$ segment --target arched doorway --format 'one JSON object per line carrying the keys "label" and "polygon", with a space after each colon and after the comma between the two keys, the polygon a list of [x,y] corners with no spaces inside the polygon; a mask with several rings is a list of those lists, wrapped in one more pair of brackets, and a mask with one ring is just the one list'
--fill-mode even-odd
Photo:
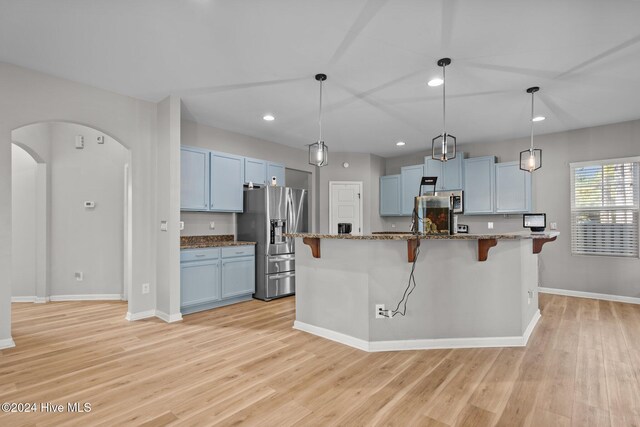
{"label": "arched doorway", "polygon": [[[119,142],[103,132],[83,125],[64,122],[47,122],[28,125],[14,130],[12,134],[14,157],[21,165],[15,172],[23,171],[29,179],[13,174],[12,185],[15,193],[12,198],[14,223],[13,240],[18,242],[13,248],[15,254],[13,264],[15,283],[12,300],[33,300],[38,303],[50,300],[76,300],[127,299],[131,291],[131,253],[132,247],[130,151]],[[30,156],[35,165],[35,180],[29,173],[29,164],[24,155]],[[30,266],[35,266],[35,278],[25,270]],[[34,289],[35,295],[15,295]],[[26,232],[29,221],[33,221],[32,232]],[[34,189],[34,198],[24,191],[30,188]],[[35,287],[29,287],[28,280],[35,280]],[[33,254],[33,262],[27,258]]]}

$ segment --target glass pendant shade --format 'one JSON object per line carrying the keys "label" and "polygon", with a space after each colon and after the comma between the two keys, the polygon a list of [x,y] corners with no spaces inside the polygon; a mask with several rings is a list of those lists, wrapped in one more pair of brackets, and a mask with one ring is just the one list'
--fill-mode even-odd
{"label": "glass pendant shade", "polygon": [[542,149],[529,149],[520,152],[520,169],[528,172],[532,172],[542,167]]}
{"label": "glass pendant shade", "polygon": [[322,140],[317,142],[309,145],[309,164],[314,165],[320,167],[328,165],[328,148]]}
{"label": "glass pendant shade", "polygon": [[318,119],[319,133],[318,141],[309,145],[309,164],[321,167],[328,165],[328,148],[322,138],[322,97],[323,83],[328,77],[324,74],[318,74],[314,77],[320,84],[319,109]]}
{"label": "glass pendant shade", "polygon": [[440,162],[445,162],[452,159],[456,158],[456,137],[446,132],[432,139],[432,159],[442,161]]}
{"label": "glass pendant shade", "polygon": [[432,159],[445,162],[456,157],[456,137],[446,132],[446,88],[445,67],[451,64],[451,58],[443,58],[437,61],[438,66],[442,67],[442,76],[443,84],[442,82],[443,100],[443,130],[441,134],[432,139]]}
{"label": "glass pendant shade", "polygon": [[531,94],[531,110],[530,125],[531,129],[530,144],[530,148],[520,152],[520,162],[519,169],[531,173],[542,167],[542,150],[540,149],[534,148],[534,133],[533,129],[534,117],[534,94],[541,89],[538,87],[531,87],[526,90],[527,94]]}

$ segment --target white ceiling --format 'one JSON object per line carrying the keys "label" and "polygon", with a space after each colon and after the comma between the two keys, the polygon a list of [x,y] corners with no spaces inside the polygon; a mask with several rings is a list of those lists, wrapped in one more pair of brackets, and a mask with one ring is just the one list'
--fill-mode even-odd
{"label": "white ceiling", "polygon": [[[332,151],[370,152],[384,156],[400,155],[423,149],[441,129],[441,88],[428,88],[426,81],[440,73],[436,60],[447,55],[454,61],[447,71],[447,130],[464,143],[504,140],[528,135],[530,99],[524,89],[534,85],[541,86],[536,111],[548,119],[536,125],[536,133],[547,133],[640,118],[640,1],[622,0],[266,0],[0,0],[0,61],[12,63],[131,96],[156,101],[170,94],[181,95],[189,117],[199,122],[300,148],[317,140],[318,83],[313,78],[317,72],[327,73],[323,136]],[[276,120],[268,123],[261,119],[265,113],[274,113]],[[408,143],[403,149],[394,145],[399,139]]]}

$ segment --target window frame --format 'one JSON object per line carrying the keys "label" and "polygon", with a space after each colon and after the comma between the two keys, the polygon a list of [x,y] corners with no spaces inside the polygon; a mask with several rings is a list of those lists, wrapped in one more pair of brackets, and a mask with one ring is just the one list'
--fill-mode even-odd
{"label": "window frame", "polygon": [[[627,157],[585,161],[569,163],[569,170],[570,192],[569,196],[570,212],[570,250],[572,256],[583,257],[598,257],[635,260],[640,259],[640,156]],[[634,211],[637,219],[636,224],[637,242],[636,255],[624,255],[600,253],[588,254],[574,252],[574,240],[575,236],[574,223],[574,218],[577,213],[590,211],[594,212],[605,211],[617,211]],[[634,184],[636,194],[635,197],[638,202],[635,207],[616,207],[588,208],[579,208],[575,207],[575,169],[587,167],[615,165],[626,163],[636,163],[637,172]]]}

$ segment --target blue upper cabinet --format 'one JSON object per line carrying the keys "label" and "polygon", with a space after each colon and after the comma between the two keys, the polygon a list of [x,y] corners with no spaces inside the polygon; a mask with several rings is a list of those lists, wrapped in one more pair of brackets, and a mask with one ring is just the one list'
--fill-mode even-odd
{"label": "blue upper cabinet", "polygon": [[221,212],[243,212],[244,157],[227,154],[215,152],[211,152],[210,167],[211,171],[210,190],[210,210]]}
{"label": "blue upper cabinet", "polygon": [[421,180],[424,175],[424,165],[419,165],[401,167],[401,181],[400,185],[401,189],[401,208],[400,215],[410,215],[413,213],[414,205],[414,199],[418,194],[420,187]]}
{"label": "blue upper cabinet", "polygon": [[504,162],[495,165],[495,213],[522,213],[531,211],[531,174],[519,169],[519,162]]}
{"label": "blue upper cabinet", "polygon": [[[433,177],[437,177],[436,186],[435,190],[440,191],[445,189],[443,169],[443,162],[433,159],[429,156],[425,157],[424,170],[424,176]],[[433,187],[426,187],[422,191],[427,192],[433,191]]]}
{"label": "blue upper cabinet", "polygon": [[181,210],[195,210],[200,211],[209,209],[209,152],[210,151],[186,146],[181,148],[181,198],[180,200]]}
{"label": "blue upper cabinet", "polygon": [[262,186],[266,185],[267,168],[265,160],[254,159],[250,158],[244,158],[244,183],[246,184],[251,183]]}
{"label": "blue upper cabinet", "polygon": [[494,213],[494,201],[495,181],[494,177],[495,171],[495,156],[486,156],[484,157],[470,158],[464,160],[464,190],[465,199],[464,214],[490,214]]}
{"label": "blue upper cabinet", "polygon": [[[433,160],[430,156],[425,157],[425,176],[434,176],[438,178],[436,184],[436,191],[453,190],[459,190],[463,189],[464,183],[464,159],[465,153],[461,152],[457,152],[455,158],[446,162],[442,162],[438,160]],[[425,191],[431,191],[434,189],[431,188]]]}
{"label": "blue upper cabinet", "polygon": [[266,181],[267,185],[271,185],[271,181],[273,176],[275,176],[277,181],[277,185],[282,187],[286,186],[285,179],[285,165],[269,162],[268,161],[267,166]]}
{"label": "blue upper cabinet", "polygon": [[380,193],[379,210],[381,216],[396,216],[400,215],[401,205],[401,175],[380,176]]}
{"label": "blue upper cabinet", "polygon": [[464,188],[464,157],[465,153],[461,152],[457,152],[455,158],[443,163],[443,175],[445,190],[460,190]]}

